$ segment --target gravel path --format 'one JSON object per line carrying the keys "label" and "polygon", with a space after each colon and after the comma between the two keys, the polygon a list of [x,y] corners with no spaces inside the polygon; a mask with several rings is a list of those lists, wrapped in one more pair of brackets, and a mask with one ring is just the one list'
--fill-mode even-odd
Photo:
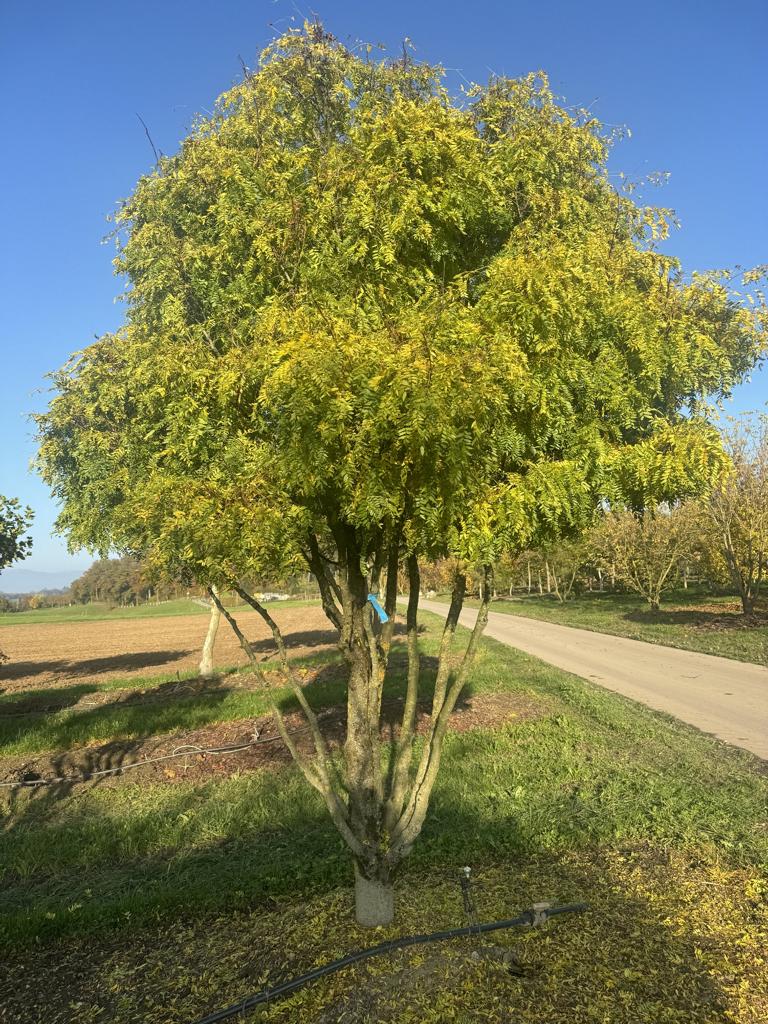
{"label": "gravel path", "polygon": [[[744,748],[763,758],[768,758],[768,668],[718,657],[491,611],[486,635],[653,708],[670,714],[731,744]],[[445,616],[448,607],[442,602],[421,600],[420,608]],[[462,612],[461,624],[471,627],[475,619],[476,611]]]}

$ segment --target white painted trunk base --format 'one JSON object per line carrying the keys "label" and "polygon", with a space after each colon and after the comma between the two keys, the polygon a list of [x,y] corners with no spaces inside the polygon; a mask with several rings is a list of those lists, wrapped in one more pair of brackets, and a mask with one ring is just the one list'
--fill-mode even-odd
{"label": "white painted trunk base", "polygon": [[394,915],[394,889],[392,883],[366,879],[355,866],[355,913],[357,923],[364,927],[388,926],[392,922]]}

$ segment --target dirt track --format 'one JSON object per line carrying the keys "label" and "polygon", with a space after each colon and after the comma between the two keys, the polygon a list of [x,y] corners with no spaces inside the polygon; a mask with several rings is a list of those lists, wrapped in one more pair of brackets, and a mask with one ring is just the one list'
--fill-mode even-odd
{"label": "dirt track", "polygon": [[[136,619],[117,619],[87,622],[11,625],[2,628],[2,648],[11,660],[0,668],[0,692],[67,686],[83,681],[98,681],[118,677],[144,677],[193,670],[199,665],[201,647],[208,625],[208,615],[186,615]],[[334,644],[334,635],[320,607],[272,608],[294,656],[300,656]],[[238,623],[259,654],[268,656],[275,650],[268,628],[255,612],[237,615]],[[247,660],[227,623],[222,621],[215,648],[215,663],[221,667],[246,664]]]}

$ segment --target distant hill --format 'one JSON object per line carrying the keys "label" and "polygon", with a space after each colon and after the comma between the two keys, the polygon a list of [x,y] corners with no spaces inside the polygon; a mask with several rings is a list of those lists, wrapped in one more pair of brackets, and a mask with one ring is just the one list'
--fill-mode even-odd
{"label": "distant hill", "polygon": [[59,592],[66,589],[77,578],[82,575],[83,569],[77,568],[55,572],[49,572],[30,570],[19,566],[6,569],[0,576],[0,594],[7,596],[16,596],[48,592]]}

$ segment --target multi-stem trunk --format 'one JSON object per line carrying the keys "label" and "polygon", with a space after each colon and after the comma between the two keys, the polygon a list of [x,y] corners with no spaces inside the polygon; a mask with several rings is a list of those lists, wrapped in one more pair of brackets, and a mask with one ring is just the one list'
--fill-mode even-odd
{"label": "multi-stem trunk", "polygon": [[[416,556],[406,557],[410,590],[406,620],[407,644],[406,690],[399,732],[381,740],[381,711],[384,683],[394,631],[401,532],[365,550],[353,529],[338,527],[334,532],[336,559],[324,555],[312,537],[307,558],[317,576],[326,615],[339,629],[339,647],[348,666],[346,738],[341,759],[330,750],[300,680],[291,665],[280,629],[264,607],[233,581],[234,588],[268,623],[290,684],[306,718],[313,739],[314,755],[308,755],[295,744],[276,703],[273,707],[280,734],[307,780],[321,794],[336,826],[354,858],[356,919],[363,926],[388,925],[394,914],[393,882],[398,868],[421,832],[439,767],[448,722],[469,673],[487,619],[492,590],[490,567],[485,567],[481,587],[481,606],[464,655],[455,661],[452,650],[465,590],[465,576],[457,572],[440,646],[431,710],[423,739],[418,736],[417,724],[420,660],[417,617],[420,579]],[[384,607],[389,621],[380,624],[368,594],[377,594],[386,564]],[[254,654],[227,609],[222,609],[253,664]]]}
{"label": "multi-stem trunk", "polygon": [[[388,749],[380,740],[380,712],[391,634],[379,634],[366,593],[368,587],[378,588],[378,573],[375,567],[367,580],[359,577],[358,558],[341,557],[343,614],[342,648],[350,665],[347,736],[344,750],[350,826],[364,852],[355,856],[356,918],[361,925],[388,925],[394,912],[393,887],[394,875],[421,832],[440,763],[448,721],[468,675],[487,616],[492,592],[490,568],[486,567],[481,588],[482,604],[464,659],[457,665],[452,665],[451,650],[464,598],[465,582],[463,574],[457,575],[441,643],[430,718],[419,756],[415,759],[420,661],[417,614],[420,580],[416,556],[408,556],[409,598],[406,620],[408,662],[405,697],[398,736],[390,738]],[[387,603],[394,612],[394,588],[387,587]]]}
{"label": "multi-stem trunk", "polygon": [[338,532],[335,537],[339,553],[339,584],[342,622],[340,646],[349,665],[347,737],[343,751],[349,828],[358,843],[354,853],[356,912],[358,923],[368,926],[389,924],[394,912],[393,883],[400,863],[407,856],[422,829],[440,763],[448,722],[468,675],[487,619],[492,590],[490,566],[485,568],[481,587],[482,604],[468,645],[460,662],[453,663],[452,650],[466,588],[464,573],[457,572],[440,646],[431,713],[420,751],[417,747],[418,701],[421,663],[418,634],[419,567],[415,555],[406,557],[409,587],[406,627],[407,670],[406,687],[399,733],[382,743],[380,722],[384,680],[393,635],[399,539],[395,539],[389,553],[385,609],[391,620],[381,629],[368,599],[369,590],[378,591],[383,557],[373,558],[367,578],[360,569],[362,558],[353,534]]}

